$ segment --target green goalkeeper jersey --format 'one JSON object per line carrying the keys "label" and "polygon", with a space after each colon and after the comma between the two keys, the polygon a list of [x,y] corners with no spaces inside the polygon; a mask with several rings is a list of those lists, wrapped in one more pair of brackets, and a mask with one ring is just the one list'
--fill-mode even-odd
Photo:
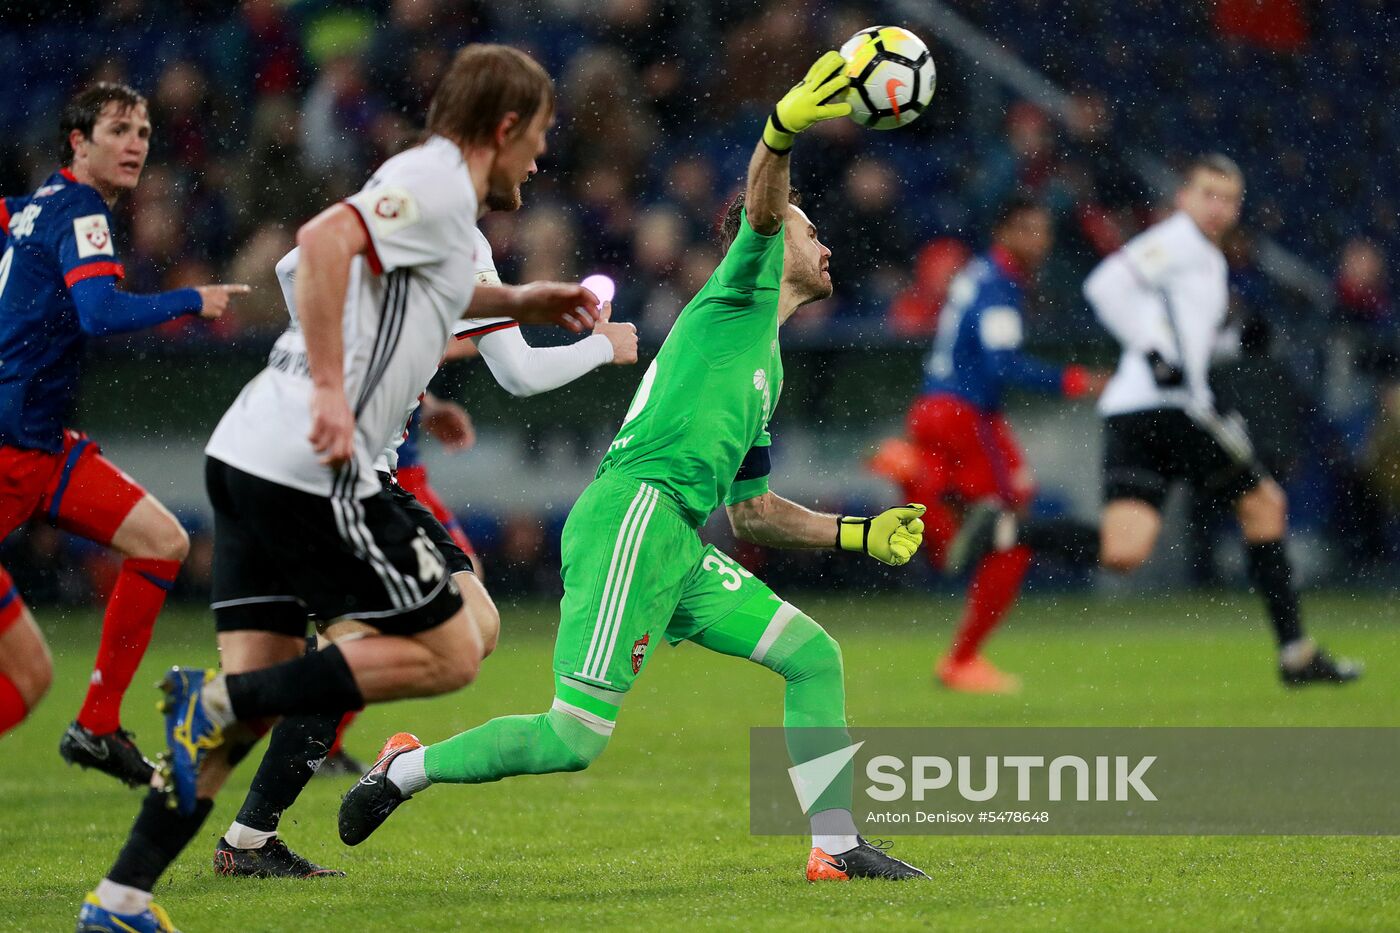
{"label": "green goalkeeper jersey", "polygon": [[636,391],[619,432],[599,466],[598,477],[613,469],[668,492],[696,528],[723,502],[733,504],[768,491],[767,426],[782,388],[783,373],[778,340],[778,307],[784,255],[783,230],[766,237],[752,230],[744,215],[739,233],[710,279],[682,311]]}

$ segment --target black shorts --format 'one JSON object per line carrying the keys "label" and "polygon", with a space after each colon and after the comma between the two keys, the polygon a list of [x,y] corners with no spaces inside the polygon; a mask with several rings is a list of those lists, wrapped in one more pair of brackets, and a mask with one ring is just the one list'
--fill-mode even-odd
{"label": "black shorts", "polygon": [[362,621],[390,635],[412,635],[440,625],[459,611],[463,602],[442,555],[412,516],[386,491],[361,500],[314,495],[255,477],[211,457],[206,459],[206,487],[215,515],[212,596],[217,631],[258,630],[303,637],[310,615],[326,623],[349,619]]}
{"label": "black shorts", "polygon": [[474,568],[469,557],[453,539],[450,533],[434,515],[431,510],[405,489],[389,473],[379,472],[379,477],[382,488],[393,498],[424,532],[444,558],[449,573],[474,572]]}
{"label": "black shorts", "polygon": [[1195,417],[1180,409],[1157,409],[1110,416],[1105,419],[1104,476],[1104,502],[1125,499],[1141,499],[1161,511],[1173,481],[1183,481],[1233,502],[1258,486],[1269,475],[1256,458],[1239,416],[1208,415]]}

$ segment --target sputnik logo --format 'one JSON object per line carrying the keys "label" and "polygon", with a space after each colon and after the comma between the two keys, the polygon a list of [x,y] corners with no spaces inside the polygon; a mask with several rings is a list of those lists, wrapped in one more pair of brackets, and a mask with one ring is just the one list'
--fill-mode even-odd
{"label": "sputnik logo", "polygon": [[800,805],[807,814],[821,796],[849,765],[864,741],[862,741],[791,767],[788,772]]}

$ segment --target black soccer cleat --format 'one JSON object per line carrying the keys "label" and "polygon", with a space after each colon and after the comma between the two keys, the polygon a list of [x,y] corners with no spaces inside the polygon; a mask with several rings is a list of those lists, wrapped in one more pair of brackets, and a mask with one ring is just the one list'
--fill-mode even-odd
{"label": "black soccer cleat", "polygon": [[949,543],[945,555],[943,570],[947,576],[956,576],[975,565],[994,551],[997,525],[1005,512],[1000,503],[992,499],[986,499],[973,504],[967,511],[957,532]]}
{"label": "black soccer cleat", "polygon": [[410,733],[395,733],[386,743],[379,758],[367,773],[357,781],[343,797],[338,816],[339,837],[346,845],[355,846],[367,839],[402,803],[410,798],[388,779],[389,767],[393,760],[405,752],[422,747],[422,743]]}
{"label": "black soccer cleat", "polygon": [[365,775],[369,769],[363,762],[342,750],[326,757],[315,773],[317,777],[359,777]]}
{"label": "black soccer cleat", "polygon": [[145,787],[150,785],[155,767],[134,744],[132,733],[120,728],[110,733],[96,734],[74,721],[66,730],[59,744],[59,754],[68,764],[102,771],[133,787]]}
{"label": "black soccer cleat", "polygon": [[216,874],[233,877],[275,878],[292,878],[345,877],[345,872],[320,866],[292,851],[279,837],[273,837],[258,849],[239,849],[231,846],[224,837],[220,839],[213,856],[213,866]]}
{"label": "black soccer cleat", "polygon": [[1359,663],[1346,659],[1333,659],[1322,649],[1318,648],[1309,662],[1302,667],[1295,669],[1280,665],[1280,676],[1285,686],[1295,687],[1319,684],[1342,685],[1360,678],[1363,668]]}
{"label": "black soccer cleat", "polygon": [[807,878],[808,882],[827,881],[843,881],[859,878],[891,880],[929,879],[924,872],[886,853],[893,842],[878,840],[872,843],[857,835],[858,844],[855,848],[837,855],[830,855],[815,846],[811,851],[807,867]]}

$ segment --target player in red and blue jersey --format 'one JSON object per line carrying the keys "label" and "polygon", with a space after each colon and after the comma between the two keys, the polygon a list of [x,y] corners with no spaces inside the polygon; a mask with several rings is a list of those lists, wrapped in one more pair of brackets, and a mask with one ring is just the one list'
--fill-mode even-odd
{"label": "player in red and blue jersey", "polygon": [[[148,153],[151,128],[144,99],[129,87],[103,83],[79,93],[66,105],[61,122],[65,166],[28,197],[5,198],[0,210],[0,394],[0,538],[35,517],[116,550],[125,557],[105,613],[95,667],[83,706],[59,745],[66,761],[101,770],[135,786],[149,783],[153,769],[120,725],[120,703],[148,644],[153,625],[188,549],[188,536],[171,514],[152,496],[109,461],[86,435],[67,427],[77,389],[83,345],[88,337],[140,330],[186,315],[221,316],[231,296],[247,286],[209,286],[150,295],[128,294],[115,288],[124,271],[113,242],[111,208],[120,194],[137,186]],[[53,671],[44,640],[7,574],[0,567],[0,735],[22,721],[49,687]]]}
{"label": "player in red and blue jersey", "polygon": [[[1059,366],[1035,358],[1022,350],[1024,293],[1053,245],[1049,211],[1033,200],[1017,194],[1004,203],[995,223],[990,250],[970,262],[953,281],[940,316],[934,346],[926,365],[923,389],[907,413],[907,439],[886,441],[871,466],[902,484],[908,500],[929,505],[924,518],[929,558],[938,568],[958,572],[959,558],[948,548],[968,508],[991,500],[1001,508],[1023,513],[1035,497],[1032,473],[1003,412],[1003,396],[1009,388],[1076,399],[1100,392],[1105,377],[1077,365]],[[1034,548],[1017,547],[987,555],[973,569],[964,616],[950,652],[937,663],[936,676],[948,688],[977,692],[1014,692],[1019,686],[1017,679],[996,669],[980,653],[979,648],[1015,600]]]}

